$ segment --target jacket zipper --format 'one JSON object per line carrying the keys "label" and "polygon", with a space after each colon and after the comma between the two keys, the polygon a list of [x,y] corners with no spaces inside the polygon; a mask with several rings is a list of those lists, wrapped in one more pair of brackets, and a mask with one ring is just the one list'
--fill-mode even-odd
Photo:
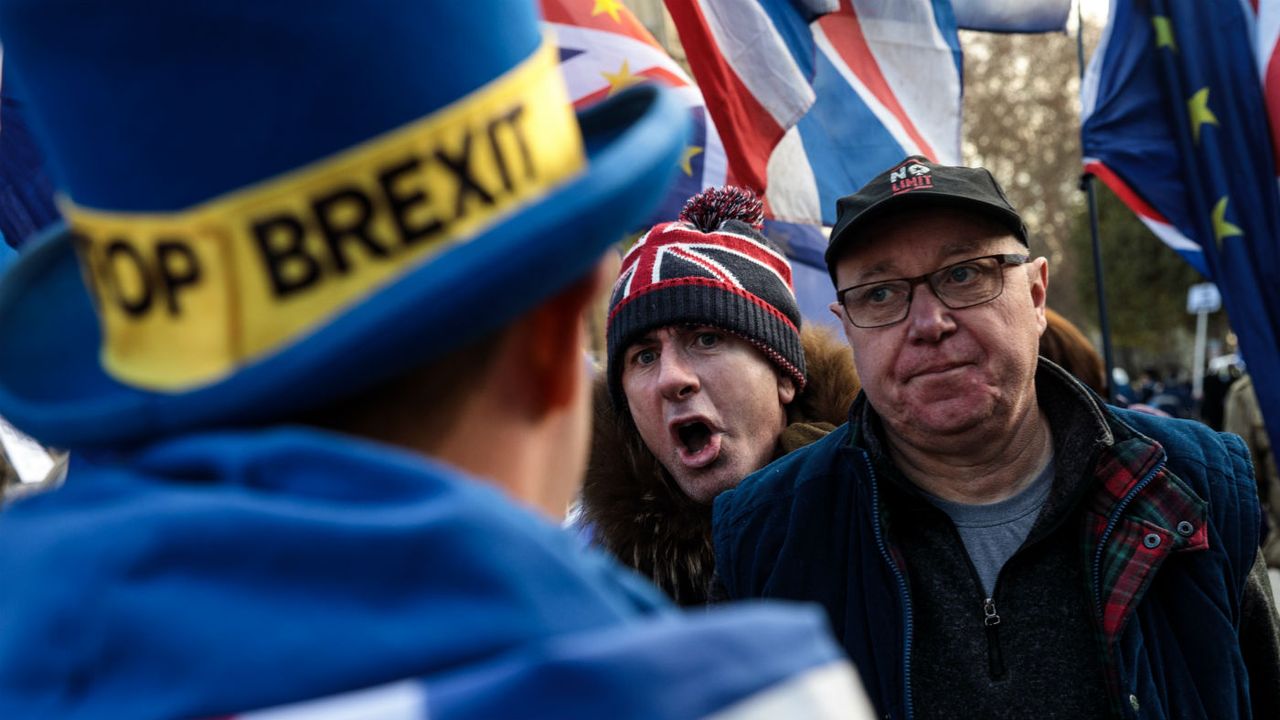
{"label": "jacket zipper", "polygon": [[988,644],[989,675],[992,680],[1000,680],[1005,678],[1007,674],[1000,645],[998,627],[1001,621],[993,599],[989,597],[985,599],[983,603],[984,623]]}
{"label": "jacket zipper", "polygon": [[[1092,572],[1093,586],[1095,594],[1095,605],[1099,623],[1104,623],[1103,600],[1101,582],[1101,562],[1108,541],[1126,508],[1146,486],[1157,472],[1165,466],[1166,458],[1162,457],[1121,500],[1109,516],[1107,525],[1100,538],[1093,562]],[[1119,677],[1118,668],[1110,659],[1110,644],[1108,643],[1105,651],[1107,667],[1103,668],[1107,676],[1107,682],[1114,694],[1111,698],[1112,705],[1117,708],[1123,708],[1123,679]]]}
{"label": "jacket zipper", "polygon": [[[1000,586],[1000,574],[998,573],[990,597],[982,598],[981,609],[988,648],[988,662],[989,678],[994,681],[1003,680],[1007,675],[1007,668],[1004,660],[999,638],[999,627],[1001,620],[994,600]],[[957,529],[951,524],[954,540],[958,543],[965,557],[971,578],[981,595],[985,594],[981,579]]]}
{"label": "jacket zipper", "polygon": [[[1008,669],[1004,660],[999,635],[999,627],[1002,621],[994,599],[998,594],[1004,569],[1003,565],[997,575],[990,597],[984,597],[981,602],[984,626],[988,647],[989,678],[994,681],[1006,679]],[[1053,524],[1033,535],[1029,535],[1023,546],[1019,548],[1005,562],[1005,567],[1029,547],[1038,543],[1055,532],[1066,520],[1069,514],[1059,513]],[[980,595],[985,595],[985,589],[975,566],[954,523],[949,523],[955,541],[963,551],[973,581]]]}
{"label": "jacket zipper", "polygon": [[903,668],[904,701],[903,710],[905,719],[910,720],[913,712],[912,697],[912,687],[910,679],[910,658],[913,634],[911,601],[906,581],[901,570],[893,560],[887,549],[880,525],[880,505],[878,495],[878,483],[873,465],[867,453],[863,450],[861,453],[869,475],[872,494],[872,514],[873,528],[877,546],[883,558],[893,572],[903,604],[904,629]]}

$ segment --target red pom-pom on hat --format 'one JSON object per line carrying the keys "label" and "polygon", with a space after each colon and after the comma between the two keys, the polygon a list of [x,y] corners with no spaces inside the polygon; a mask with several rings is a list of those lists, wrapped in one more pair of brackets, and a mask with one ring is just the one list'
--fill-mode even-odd
{"label": "red pom-pom on hat", "polygon": [[709,187],[687,200],[678,219],[691,225],[703,232],[716,232],[727,220],[737,220],[747,224],[758,230],[762,230],[764,217],[763,203],[750,189],[735,186]]}

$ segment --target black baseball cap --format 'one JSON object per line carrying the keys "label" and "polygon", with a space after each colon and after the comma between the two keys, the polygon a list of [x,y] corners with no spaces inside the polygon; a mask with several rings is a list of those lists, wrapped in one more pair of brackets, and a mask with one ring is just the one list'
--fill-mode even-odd
{"label": "black baseball cap", "polygon": [[909,207],[946,206],[970,210],[989,217],[1006,226],[1024,245],[1028,245],[1026,226],[989,171],[984,168],[939,165],[922,156],[914,155],[906,158],[870,181],[855,193],[840,198],[837,202],[837,221],[833,228],[825,255],[829,271],[834,272],[833,262],[856,240],[860,231],[871,221],[889,212]]}

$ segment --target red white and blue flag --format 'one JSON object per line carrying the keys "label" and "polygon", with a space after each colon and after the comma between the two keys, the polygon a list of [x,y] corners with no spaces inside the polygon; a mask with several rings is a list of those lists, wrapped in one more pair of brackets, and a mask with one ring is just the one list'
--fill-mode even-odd
{"label": "red white and blue flag", "polygon": [[954,17],[946,0],[901,0],[891,3],[856,0],[666,0],[692,67],[726,145],[730,166],[739,181],[766,197],[766,215],[774,220],[821,225],[834,225],[835,202],[908,154],[923,154],[941,162],[958,163],[960,154],[961,55]]}
{"label": "red white and blue flag", "polygon": [[793,263],[796,297],[806,320],[839,325],[826,309],[833,296],[823,255],[827,238],[819,227],[834,225],[836,201],[907,155],[920,154],[955,165],[960,159],[962,77],[960,47],[954,18],[947,0],[900,0],[890,3],[868,0],[665,0],[725,146],[730,176],[763,196],[766,202],[766,234],[783,248]]}
{"label": "red white and blue flag", "polygon": [[706,109],[701,91],[627,7],[618,0],[541,0],[544,19],[553,31],[560,50],[560,67],[575,107],[581,109],[637,83],[651,81],[668,86],[687,103],[693,122],[692,133],[681,160],[681,171],[671,189],[646,226],[672,220],[677,217],[686,200],[707,187],[735,183],[735,178],[729,173],[725,149]]}
{"label": "red white and blue flag", "polygon": [[808,37],[808,22],[822,13],[835,10],[832,0],[819,0],[793,6],[786,0],[777,3],[736,0],[670,0],[666,3],[678,30],[694,74],[711,105],[711,113],[724,137],[734,175],[739,183],[761,193],[769,183],[769,159],[785,133],[799,121],[816,101],[813,87],[812,39]]}
{"label": "red white and blue flag", "polygon": [[[671,88],[689,105],[693,129],[682,159],[681,171],[665,199],[642,229],[677,218],[686,200],[708,187],[732,184],[762,189],[763,185],[746,180],[753,171],[763,178],[768,152],[781,136],[778,120],[755,104],[745,114],[760,121],[749,126],[747,134],[736,124],[731,153],[726,147],[698,87],[627,8],[616,0],[541,0],[544,18],[555,34],[560,48],[561,69],[576,107],[584,107],[639,81],[656,81]],[[822,257],[826,237],[814,217],[806,224],[779,223],[766,218],[766,234],[786,251],[797,269],[796,291],[803,316],[816,322],[829,322],[830,287]],[[761,75],[771,78],[774,71],[762,66],[749,71],[755,89],[777,106],[788,107],[795,116],[781,119],[791,125],[813,103],[814,94],[807,76],[812,75],[811,62],[804,75],[783,74],[790,81],[771,85],[755,80]],[[742,87],[720,88],[720,95],[751,103],[755,97]],[[751,22],[760,31],[774,27],[770,20],[757,13]],[[792,33],[808,35],[807,23],[802,22]],[[737,4],[744,11],[759,10],[752,2]],[[743,153],[742,148],[760,148]]]}
{"label": "red white and blue flag", "polygon": [[1064,31],[1072,4],[1071,0],[951,0],[958,27],[969,30],[1016,33],[1030,33]]}

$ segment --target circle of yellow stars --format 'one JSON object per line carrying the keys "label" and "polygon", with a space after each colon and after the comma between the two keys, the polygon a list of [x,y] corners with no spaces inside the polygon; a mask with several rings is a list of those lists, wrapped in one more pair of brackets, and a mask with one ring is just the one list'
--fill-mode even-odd
{"label": "circle of yellow stars", "polygon": [[[1199,145],[1204,126],[1220,126],[1218,119],[1210,107],[1210,88],[1206,86],[1195,91],[1186,101],[1194,144]],[[1243,236],[1243,230],[1238,226],[1228,221],[1226,217],[1229,203],[1229,195],[1223,195],[1216,202],[1210,214],[1216,243],[1220,248],[1225,238]],[[1153,16],[1152,21],[1156,48],[1175,53],[1178,51],[1173,25],[1169,18],[1164,16]]]}

